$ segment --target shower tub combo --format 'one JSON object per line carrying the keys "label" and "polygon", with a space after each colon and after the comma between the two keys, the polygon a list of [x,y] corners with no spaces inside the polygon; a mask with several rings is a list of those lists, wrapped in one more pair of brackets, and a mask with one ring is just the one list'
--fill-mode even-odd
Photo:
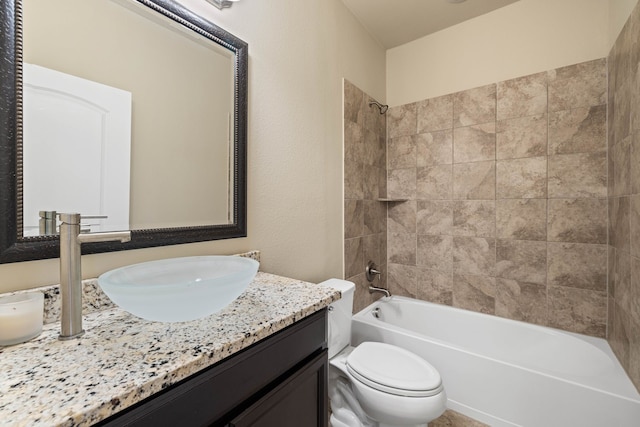
{"label": "shower tub combo", "polygon": [[628,378],[605,340],[403,297],[393,296],[379,300],[352,317],[352,344],[356,345],[364,341],[379,341],[405,348],[423,357],[440,372],[448,397],[447,407],[491,426],[538,426],[623,427],[640,426],[640,396]]}

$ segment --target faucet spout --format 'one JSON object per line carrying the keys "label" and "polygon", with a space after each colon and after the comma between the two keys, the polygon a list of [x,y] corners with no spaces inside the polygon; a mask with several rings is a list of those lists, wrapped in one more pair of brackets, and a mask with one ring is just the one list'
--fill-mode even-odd
{"label": "faucet spout", "polygon": [[384,293],[386,297],[390,297],[391,295],[388,289],[377,287],[370,285],[369,288],[369,293],[380,292],[380,293]]}
{"label": "faucet spout", "polygon": [[65,340],[77,338],[84,334],[82,326],[82,300],[81,243],[113,241],[127,242],[132,238],[129,231],[80,234],[80,227],[81,215],[77,213],[60,213],[60,281],[61,303],[61,331],[58,339]]}

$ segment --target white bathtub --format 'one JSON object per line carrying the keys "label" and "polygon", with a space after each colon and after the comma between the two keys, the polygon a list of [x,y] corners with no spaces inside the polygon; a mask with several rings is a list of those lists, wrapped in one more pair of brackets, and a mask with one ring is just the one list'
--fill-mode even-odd
{"label": "white bathtub", "polygon": [[[364,341],[377,341],[390,343],[417,353],[427,360],[441,373],[448,398],[448,408],[493,426],[560,427],[640,427],[640,396],[628,378],[605,340],[402,297],[393,296],[378,301],[355,315],[352,322],[352,344],[356,345]],[[373,309],[379,309],[377,319],[373,313]]]}

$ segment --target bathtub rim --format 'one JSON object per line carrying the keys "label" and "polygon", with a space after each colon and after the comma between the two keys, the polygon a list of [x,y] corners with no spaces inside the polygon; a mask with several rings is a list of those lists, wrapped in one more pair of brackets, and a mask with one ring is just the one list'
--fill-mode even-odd
{"label": "bathtub rim", "polygon": [[[613,352],[608,342],[604,339],[544,326],[460,308],[402,296],[393,295],[378,299],[352,316],[352,322],[362,322],[370,325],[375,328],[379,328],[411,337],[426,339],[430,342],[453,350],[463,352],[487,360],[504,364],[515,368],[587,388],[636,403],[640,404],[640,394],[631,381],[628,375]],[[430,306],[454,311],[466,316],[489,318],[494,321],[516,324],[520,327],[535,329],[541,329],[545,332],[555,335],[566,335],[586,342],[604,353],[612,362],[614,373],[618,379],[614,389],[607,385],[595,385],[586,383],[572,375],[562,376],[551,372],[524,366],[470,350],[442,340],[420,334],[411,330],[385,322],[374,317],[371,312],[375,307],[385,303],[391,303],[395,300],[406,303]]]}

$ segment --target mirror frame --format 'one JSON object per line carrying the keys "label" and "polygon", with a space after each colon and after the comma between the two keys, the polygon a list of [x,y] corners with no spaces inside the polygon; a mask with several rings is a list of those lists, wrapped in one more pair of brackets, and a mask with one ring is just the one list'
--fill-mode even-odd
{"label": "mirror frame", "polygon": [[[22,237],[22,200],[17,199],[21,195],[22,145],[22,0],[0,0],[0,21],[2,25],[0,32],[0,92],[0,264],[59,257],[59,236]],[[234,53],[234,181],[233,222],[228,224],[187,227],[132,230],[132,240],[127,243],[89,243],[82,245],[82,254],[90,254],[243,237],[247,237],[247,158],[248,46],[245,42],[194,13],[172,0],[133,0],[179,23]]]}

